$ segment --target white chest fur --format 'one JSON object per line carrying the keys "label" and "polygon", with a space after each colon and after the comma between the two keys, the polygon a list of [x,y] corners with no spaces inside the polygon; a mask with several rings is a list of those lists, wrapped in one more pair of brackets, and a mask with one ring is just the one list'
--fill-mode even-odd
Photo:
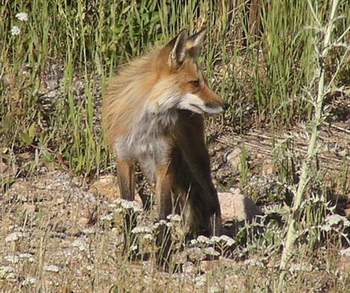
{"label": "white chest fur", "polygon": [[135,160],[139,162],[146,176],[153,181],[155,177],[156,166],[167,162],[171,148],[168,138],[168,134],[172,131],[177,119],[177,113],[175,109],[174,111],[168,111],[165,113],[155,113],[148,111],[143,114],[137,121],[127,135],[118,139],[115,144],[115,148],[118,158],[122,160]]}

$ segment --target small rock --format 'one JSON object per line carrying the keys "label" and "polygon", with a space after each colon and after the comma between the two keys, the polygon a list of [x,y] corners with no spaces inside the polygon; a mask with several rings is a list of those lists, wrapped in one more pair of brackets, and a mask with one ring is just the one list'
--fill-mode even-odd
{"label": "small rock", "polygon": [[77,248],[81,251],[84,251],[88,249],[88,246],[86,242],[82,239],[76,239],[72,244],[72,246]]}
{"label": "small rock", "polygon": [[345,215],[349,220],[350,218],[350,198],[348,198],[348,199],[345,206],[344,211]]}
{"label": "small rock", "polygon": [[0,161],[0,174],[5,174],[5,173],[8,169],[8,165],[5,164],[2,160],[1,158]]}
{"label": "small rock", "polygon": [[44,269],[45,271],[58,273],[60,270],[60,268],[58,266],[54,265],[48,265],[44,267]]}
{"label": "small rock", "polygon": [[275,174],[276,172],[276,168],[272,161],[268,159],[266,159],[262,164],[262,175],[265,176],[270,176]]}
{"label": "small rock", "polygon": [[226,157],[226,161],[229,163],[233,170],[235,172],[239,171],[240,167],[240,160],[241,152],[242,152],[240,148],[235,148],[234,150],[229,153]]}
{"label": "small rock", "polygon": [[24,235],[22,232],[14,232],[10,234],[5,238],[5,242],[12,242],[17,241],[25,236]]}
{"label": "small rock", "polygon": [[92,184],[89,190],[91,192],[102,196],[103,197],[107,199],[113,199],[120,198],[120,192],[117,183],[117,179],[115,176],[111,175],[107,175],[100,178]]}
{"label": "small rock", "polygon": [[79,218],[78,223],[80,225],[85,227],[86,226],[90,223],[90,218],[88,217],[83,216]]}
{"label": "small rock", "polygon": [[10,177],[15,176],[17,170],[16,166],[12,166],[7,163],[6,164],[0,156],[0,179],[4,179]]}
{"label": "small rock", "polygon": [[340,250],[339,253],[341,256],[350,257],[350,247],[348,247],[348,248]]}
{"label": "small rock", "polygon": [[256,215],[263,214],[259,207],[257,207],[253,200],[246,196],[240,193],[239,189],[231,189],[231,192],[219,193],[218,192],[218,196],[221,208],[223,222],[236,220],[237,221],[246,221],[251,222]]}

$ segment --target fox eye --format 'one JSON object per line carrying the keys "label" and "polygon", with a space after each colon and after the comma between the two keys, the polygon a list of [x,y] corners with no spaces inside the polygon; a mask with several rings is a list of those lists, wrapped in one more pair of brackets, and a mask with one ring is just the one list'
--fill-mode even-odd
{"label": "fox eye", "polygon": [[200,82],[197,78],[197,80],[192,80],[188,82],[194,87],[199,87],[200,86]]}

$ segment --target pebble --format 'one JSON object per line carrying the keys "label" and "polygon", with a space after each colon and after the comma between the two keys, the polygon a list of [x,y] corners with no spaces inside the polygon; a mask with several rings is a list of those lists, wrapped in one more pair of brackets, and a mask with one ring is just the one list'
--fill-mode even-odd
{"label": "pebble", "polygon": [[22,232],[14,232],[10,234],[5,238],[5,242],[13,242],[17,241],[25,236],[24,235]]}
{"label": "pebble", "polygon": [[72,244],[72,246],[77,248],[81,251],[84,251],[88,249],[88,246],[86,242],[82,239],[76,239]]}
{"label": "pebble", "polygon": [[58,266],[54,265],[48,265],[44,267],[44,270],[50,272],[54,272],[56,273],[60,271],[60,268]]}

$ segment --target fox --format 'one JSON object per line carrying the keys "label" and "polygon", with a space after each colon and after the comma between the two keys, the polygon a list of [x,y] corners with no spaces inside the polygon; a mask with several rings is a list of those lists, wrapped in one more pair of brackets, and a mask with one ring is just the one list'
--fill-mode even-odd
{"label": "fox", "polygon": [[221,212],[217,192],[212,181],[209,155],[205,140],[205,114],[213,115],[221,113],[225,105],[224,101],[209,87],[208,82],[200,69],[197,61],[206,33],[205,28],[190,36],[185,28],[164,46],[135,59],[120,68],[118,73],[109,82],[104,93],[102,109],[102,126],[108,144],[115,154],[119,189],[123,199],[131,201],[135,199],[135,166],[137,162],[148,179],[154,185],[159,219],[166,220],[169,215],[174,214],[186,215],[187,231],[192,235],[219,235],[221,228]]}

